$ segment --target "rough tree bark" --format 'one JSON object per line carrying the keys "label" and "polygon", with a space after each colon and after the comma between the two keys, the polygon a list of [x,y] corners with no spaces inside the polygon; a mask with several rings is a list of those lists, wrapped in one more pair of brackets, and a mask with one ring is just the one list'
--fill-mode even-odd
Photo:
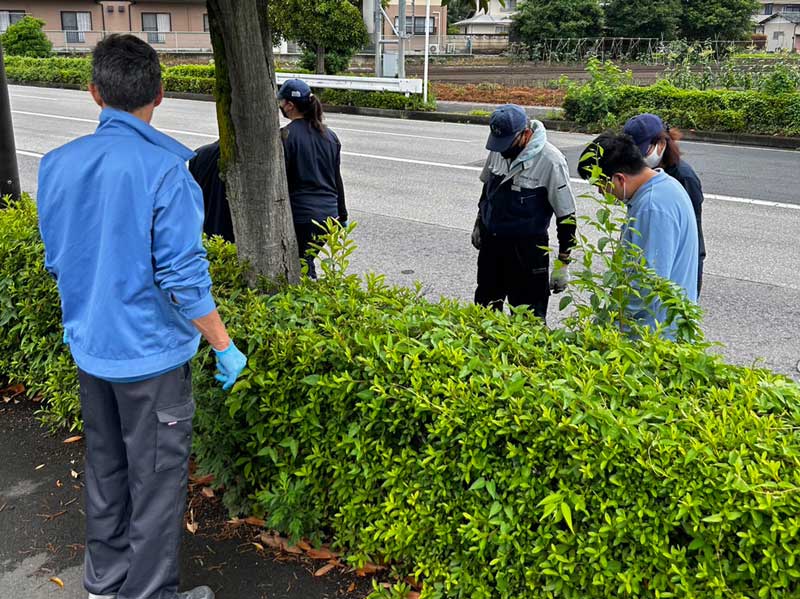
{"label": "rough tree bark", "polygon": [[206,0],[215,60],[217,107],[221,152],[220,169],[226,184],[227,196],[230,204],[239,257],[250,264],[249,278],[252,285],[263,275],[275,285],[299,281],[300,266],[286,179],[277,103],[272,43],[268,21],[268,0]]}
{"label": "rough tree bark", "polygon": [[319,44],[316,49],[316,74],[325,74],[325,59],[326,53],[324,47]]}
{"label": "rough tree bark", "polygon": [[19,199],[21,194],[19,174],[11,114],[11,109],[4,65],[2,45],[0,45],[0,209],[5,208],[4,196],[9,195],[13,199]]}

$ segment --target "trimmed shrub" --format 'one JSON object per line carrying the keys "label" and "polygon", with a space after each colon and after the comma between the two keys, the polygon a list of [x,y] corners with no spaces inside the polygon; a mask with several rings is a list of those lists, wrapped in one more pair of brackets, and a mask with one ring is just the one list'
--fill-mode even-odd
{"label": "trimmed shrub", "polygon": [[436,109],[436,101],[431,90],[428,103],[424,103],[421,95],[414,95],[406,96],[402,93],[390,92],[376,92],[330,89],[326,89],[319,95],[323,104],[407,111],[432,111]]}
{"label": "trimmed shrub", "polygon": [[[295,536],[328,537],[357,564],[370,560],[392,564],[396,576],[412,575],[423,583],[423,599],[608,598],[794,598],[800,593],[797,533],[800,528],[800,387],[767,371],[728,366],[700,345],[677,344],[650,337],[632,342],[613,328],[588,324],[578,331],[550,330],[524,310],[509,316],[448,300],[430,303],[416,289],[388,287],[380,276],[355,277],[344,272],[351,244],[334,238],[322,255],[324,278],[290,287],[272,296],[245,287],[233,246],[214,240],[208,246],[220,311],[249,357],[248,369],[229,395],[213,382],[213,360],[206,348],[195,361],[196,451],[200,465],[226,487],[225,502],[236,511],[264,513],[270,525]],[[44,394],[48,410],[76,417],[74,372],[61,341],[57,294],[44,269],[33,204],[27,199],[0,214],[0,372]]]}
{"label": "trimmed shrub", "polygon": [[75,86],[87,86],[91,78],[91,60],[84,58],[34,58],[14,56],[5,56],[5,63],[7,77],[10,81],[22,83],[45,83]]}
{"label": "trimmed shrub", "polygon": [[4,54],[10,56],[39,57],[49,57],[52,53],[52,43],[47,37],[43,30],[46,21],[25,15],[19,22],[9,26],[5,32],[0,37],[0,42],[3,46]]}
{"label": "trimmed shrub", "polygon": [[577,86],[569,90],[564,105],[566,118],[588,126],[621,126],[629,116],[643,109],[666,118],[674,126],[724,132],[741,132],[772,135],[800,135],[800,92],[773,94],[756,91],[701,90],[686,90],[675,88],[664,81],[652,86],[640,87],[626,85],[616,88],[612,94],[604,97],[605,102],[601,108],[593,101],[593,97]]}

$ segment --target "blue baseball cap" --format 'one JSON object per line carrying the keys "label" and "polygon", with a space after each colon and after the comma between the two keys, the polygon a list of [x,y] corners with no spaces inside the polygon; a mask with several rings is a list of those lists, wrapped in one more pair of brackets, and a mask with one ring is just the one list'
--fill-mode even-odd
{"label": "blue baseball cap", "polygon": [[312,91],[308,84],[299,79],[289,79],[283,83],[278,93],[278,98],[290,101],[307,101],[312,95]]}
{"label": "blue baseball cap", "polygon": [[639,148],[643,156],[646,156],[650,147],[655,139],[659,137],[661,133],[665,131],[665,127],[661,118],[654,114],[646,113],[631,118],[625,124],[622,132],[632,137],[635,143]]}
{"label": "blue baseball cap", "polygon": [[491,132],[486,145],[486,149],[493,152],[504,152],[509,149],[518,135],[527,128],[529,121],[527,114],[523,108],[517,105],[511,104],[507,104],[499,107],[495,110],[490,119],[490,126]]}

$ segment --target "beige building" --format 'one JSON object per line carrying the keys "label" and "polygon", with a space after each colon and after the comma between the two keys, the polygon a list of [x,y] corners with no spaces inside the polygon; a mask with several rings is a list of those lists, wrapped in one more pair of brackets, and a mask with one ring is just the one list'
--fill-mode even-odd
{"label": "beige building", "polygon": [[800,52],[800,0],[785,0],[776,3],[760,0],[761,7],[758,14],[754,15],[753,20],[756,27],[756,33],[766,35],[766,50],[770,52],[783,51],[789,51]]}
{"label": "beige building", "polygon": [[[425,22],[426,4],[425,0],[406,0],[406,31],[410,36],[405,47],[412,52],[424,52],[425,34]],[[445,46],[447,39],[447,7],[442,5],[442,0],[431,0],[430,18],[428,24],[430,43],[433,47]],[[399,0],[390,0],[385,9],[386,15],[383,20],[382,36],[387,43],[387,52],[396,52],[396,46],[393,42],[397,40],[395,29],[400,30],[399,16]],[[363,15],[368,33],[372,36],[374,29],[374,0],[363,0]]]}
{"label": "beige building", "polygon": [[512,17],[516,13],[519,0],[505,0],[504,5],[498,0],[490,0],[488,10],[479,9],[479,4],[476,0],[476,11],[473,17],[455,23],[464,34],[473,35],[505,35],[509,33],[512,22]]}
{"label": "beige building", "polygon": [[210,50],[211,44],[208,32],[208,20],[205,0],[173,0],[169,1],[151,0],[0,0],[0,33],[27,14],[42,19],[45,23],[44,29],[58,51],[88,51],[107,33],[133,33],[162,51],[201,51]]}

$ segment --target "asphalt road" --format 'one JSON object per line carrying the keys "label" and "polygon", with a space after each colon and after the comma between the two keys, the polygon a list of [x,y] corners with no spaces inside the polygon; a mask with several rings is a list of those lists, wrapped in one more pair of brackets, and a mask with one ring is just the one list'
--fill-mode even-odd
{"label": "asphalt road", "polygon": [[[328,122],[341,138],[344,147],[343,172],[352,218],[360,223],[355,235],[359,248],[352,261],[355,270],[383,272],[392,283],[405,284],[421,281],[429,297],[449,296],[471,300],[476,274],[476,253],[468,242],[480,189],[477,176],[485,155],[486,127],[468,125],[428,123],[332,114]],[[747,365],[758,363],[779,372],[795,375],[800,349],[797,339],[800,310],[800,252],[797,245],[800,234],[800,152],[695,143],[684,143],[685,156],[701,176],[707,195],[704,226],[708,251],[702,306],[705,310],[704,327],[708,338],[721,343],[719,350],[731,361]],[[35,192],[39,155],[94,129],[98,110],[85,92],[11,86],[14,123],[24,189]],[[155,125],[191,147],[211,142],[217,134],[212,103],[168,99],[156,112]],[[573,169],[589,136],[553,132],[549,137],[566,155]],[[592,200],[580,199],[579,213],[592,212]],[[550,321],[558,321],[555,306],[551,306]],[[585,185],[576,183],[578,193],[589,192]]]}

